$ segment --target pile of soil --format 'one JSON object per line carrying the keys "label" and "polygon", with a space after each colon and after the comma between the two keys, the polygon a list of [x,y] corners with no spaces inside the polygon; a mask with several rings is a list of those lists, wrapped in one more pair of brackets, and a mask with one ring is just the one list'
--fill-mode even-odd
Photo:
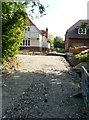
{"label": "pile of soil", "polygon": [[77,70],[81,72],[82,68],[83,65],[85,67],[88,72],[89,70],[89,62],[82,62],[80,63],[71,69],[76,70]]}

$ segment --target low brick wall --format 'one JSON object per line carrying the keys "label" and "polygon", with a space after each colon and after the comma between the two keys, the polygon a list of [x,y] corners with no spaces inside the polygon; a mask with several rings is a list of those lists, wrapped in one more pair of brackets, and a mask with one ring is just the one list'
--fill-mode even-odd
{"label": "low brick wall", "polygon": [[35,50],[39,51],[43,48],[37,47],[20,47],[20,50]]}
{"label": "low brick wall", "polygon": [[49,51],[49,49],[48,48],[36,47],[27,47],[23,46],[25,47],[20,47],[20,50],[24,50],[37,51]]}
{"label": "low brick wall", "polygon": [[45,52],[21,52],[18,54],[27,55],[44,55],[44,56],[48,54]]}

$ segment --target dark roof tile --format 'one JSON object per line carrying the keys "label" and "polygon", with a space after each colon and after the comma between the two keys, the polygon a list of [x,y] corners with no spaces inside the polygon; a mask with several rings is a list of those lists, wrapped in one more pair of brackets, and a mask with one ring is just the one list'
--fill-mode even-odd
{"label": "dark roof tile", "polygon": [[[68,36],[70,38],[79,38],[84,39],[86,39],[84,38],[89,39],[89,24],[89,20],[80,20],[77,22],[71,27],[67,30]],[[78,34],[78,28],[82,25],[80,24],[84,22],[87,22],[88,23],[87,26],[87,34],[86,35],[82,35]]]}

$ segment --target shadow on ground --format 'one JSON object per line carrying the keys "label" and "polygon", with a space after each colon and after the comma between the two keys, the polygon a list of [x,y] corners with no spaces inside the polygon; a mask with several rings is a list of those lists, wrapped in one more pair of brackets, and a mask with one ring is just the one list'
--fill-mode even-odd
{"label": "shadow on ground", "polygon": [[42,71],[28,72],[24,72],[16,71],[15,73],[4,76],[3,77],[3,85],[2,89],[3,93],[2,99],[3,103],[2,102],[3,110],[3,118],[87,118],[87,112],[82,98],[78,98],[72,97],[73,95],[78,93],[81,92],[80,86],[79,84],[80,80],[79,75],[72,71],[60,71],[54,70],[53,73],[47,72],[49,73],[45,73]]}

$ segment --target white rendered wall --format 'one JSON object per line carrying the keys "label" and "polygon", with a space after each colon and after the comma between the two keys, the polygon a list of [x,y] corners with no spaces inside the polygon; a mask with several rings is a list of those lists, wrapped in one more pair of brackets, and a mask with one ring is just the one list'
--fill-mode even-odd
{"label": "white rendered wall", "polygon": [[30,40],[30,46],[34,46],[39,47],[39,40]]}
{"label": "white rendered wall", "polygon": [[48,43],[48,47],[50,50],[50,43]]}
{"label": "white rendered wall", "polygon": [[40,31],[35,27],[37,26],[28,26],[26,27],[30,27],[30,32],[29,30],[26,34],[24,31],[25,38],[37,38],[35,39],[39,38],[39,40],[30,40],[30,46],[42,47],[46,48],[50,48],[50,43],[47,42],[48,39],[44,36],[42,36]]}
{"label": "white rendered wall", "polygon": [[42,35],[40,34],[39,34],[39,46],[42,47],[42,41],[43,43],[42,39]]}
{"label": "white rendered wall", "polygon": [[26,34],[24,31],[25,38],[39,38],[40,31],[34,26],[28,26],[26,27],[30,27],[30,32],[29,30]]}
{"label": "white rendered wall", "polygon": [[44,35],[43,38],[43,47],[51,49],[50,48],[50,43],[46,41],[48,41],[48,40]]}

